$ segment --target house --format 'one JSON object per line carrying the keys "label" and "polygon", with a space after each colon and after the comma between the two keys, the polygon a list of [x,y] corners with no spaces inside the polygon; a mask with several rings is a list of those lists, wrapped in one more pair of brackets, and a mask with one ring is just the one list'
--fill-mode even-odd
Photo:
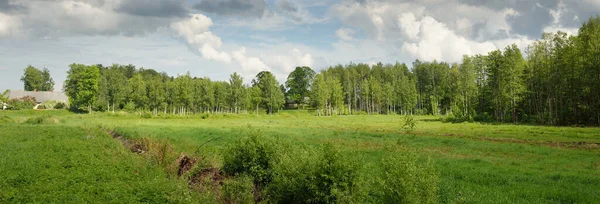
{"label": "house", "polygon": [[9,95],[9,99],[19,99],[28,96],[33,97],[36,99],[36,103],[40,104],[46,101],[51,101],[51,100],[63,102],[68,103],[68,97],[62,92],[57,92],[37,91],[10,91],[8,95]]}

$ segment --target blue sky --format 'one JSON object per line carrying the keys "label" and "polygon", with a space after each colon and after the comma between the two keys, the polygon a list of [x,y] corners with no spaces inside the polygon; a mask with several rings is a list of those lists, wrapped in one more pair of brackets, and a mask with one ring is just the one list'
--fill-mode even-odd
{"label": "blue sky", "polygon": [[514,43],[523,49],[544,32],[565,31],[574,35],[582,22],[600,12],[600,0],[509,0],[505,1],[485,0],[308,0],[301,1],[283,0],[57,0],[0,0],[0,89],[23,89],[20,78],[26,65],[49,69],[56,83],[56,90],[61,90],[70,63],[96,64],[130,64],[166,72],[171,75],[183,74],[189,71],[194,76],[207,76],[217,80],[226,80],[231,73],[239,72],[248,83],[257,72],[265,70],[272,71],[281,83],[295,66],[310,66],[317,71],[335,64],[383,62],[387,63],[404,62],[409,64],[416,59],[458,62],[462,55],[486,53]]}

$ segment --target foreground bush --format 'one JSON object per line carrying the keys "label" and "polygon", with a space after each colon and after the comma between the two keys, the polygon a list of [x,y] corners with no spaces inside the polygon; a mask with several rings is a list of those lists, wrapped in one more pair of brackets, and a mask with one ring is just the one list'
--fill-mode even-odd
{"label": "foreground bush", "polygon": [[269,198],[277,203],[347,203],[352,202],[359,187],[358,182],[359,176],[358,171],[358,166],[348,159],[344,158],[340,151],[336,148],[330,145],[326,145],[318,151],[297,150],[294,152],[289,151],[275,167],[275,176],[268,190]]}
{"label": "foreground bush", "polygon": [[[418,160],[418,155],[412,150],[398,146],[388,149],[381,160],[380,169],[376,168],[361,171],[360,161],[352,157],[353,153],[345,154],[333,145],[327,145],[320,147],[305,147],[295,144],[277,141],[262,136],[256,131],[234,143],[225,151],[223,171],[238,180],[225,189],[226,197],[233,202],[247,202],[250,186],[244,179],[252,181],[253,185],[254,200],[277,203],[437,203],[438,176],[431,162],[421,165]],[[368,185],[362,181],[369,181],[372,185]]]}
{"label": "foreground bush", "polygon": [[389,150],[381,159],[382,173],[381,177],[378,182],[381,189],[380,193],[380,202],[385,203],[437,203],[438,176],[430,160],[424,165],[419,165],[417,154],[412,150],[402,147],[396,147]]}
{"label": "foreground bush", "polygon": [[253,178],[254,183],[260,187],[263,187],[271,181],[273,176],[273,164],[277,162],[276,147],[274,142],[264,137],[257,132],[252,132],[249,136],[241,138],[241,139],[234,143],[226,150],[223,163],[223,171],[229,175],[241,175],[245,174]]}

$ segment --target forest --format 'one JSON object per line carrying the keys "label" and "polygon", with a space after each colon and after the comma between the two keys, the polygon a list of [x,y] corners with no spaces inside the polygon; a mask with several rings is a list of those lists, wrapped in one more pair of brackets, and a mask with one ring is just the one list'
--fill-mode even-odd
{"label": "forest", "polygon": [[[87,108],[91,111],[147,111],[156,114],[163,113],[184,115],[209,112],[250,113],[263,110],[270,114],[275,113],[284,108],[312,108],[318,116],[361,114],[412,114],[442,116],[451,121],[477,121],[523,123],[549,125],[600,125],[600,17],[593,17],[582,25],[577,35],[571,36],[563,32],[545,33],[523,51],[513,44],[501,50],[492,51],[485,55],[464,56],[460,63],[415,60],[410,66],[404,63],[386,64],[380,63],[371,65],[363,63],[331,66],[317,73],[309,67],[297,67],[288,77],[286,83],[280,83],[270,71],[259,72],[250,84],[244,84],[244,80],[238,73],[233,73],[228,81],[214,81],[208,78],[193,77],[188,74],[173,76],[150,69],[137,68],[133,65],[94,65],[72,64],[63,88],[69,97],[71,106]],[[27,90],[31,85],[26,76],[32,71],[30,66],[22,79]]]}

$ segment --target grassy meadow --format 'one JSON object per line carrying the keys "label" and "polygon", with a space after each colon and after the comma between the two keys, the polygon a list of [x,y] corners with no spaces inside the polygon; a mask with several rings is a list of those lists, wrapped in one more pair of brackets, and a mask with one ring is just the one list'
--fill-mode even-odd
{"label": "grassy meadow", "polygon": [[[189,203],[223,202],[224,194],[212,193],[192,187],[184,177],[177,177],[172,163],[183,155],[200,158],[206,163],[218,168],[222,166],[225,149],[241,137],[252,132],[277,140],[284,140],[293,146],[316,148],[326,145],[335,146],[344,158],[357,166],[364,189],[377,189],[378,183],[372,182],[369,176],[381,171],[380,158],[396,144],[415,150],[421,163],[431,160],[439,177],[437,185],[437,202],[444,203],[596,203],[600,198],[600,128],[528,126],[524,125],[468,123],[446,123],[433,116],[416,116],[416,129],[409,131],[403,129],[405,118],[397,115],[345,116],[317,117],[306,111],[287,111],[274,115],[216,115],[143,117],[139,114],[109,113],[76,114],[65,111],[0,111],[0,202],[60,202],[116,202]],[[133,153],[118,140],[110,136],[110,130],[130,140],[144,141],[152,146],[164,145],[163,156],[151,157]]]}

